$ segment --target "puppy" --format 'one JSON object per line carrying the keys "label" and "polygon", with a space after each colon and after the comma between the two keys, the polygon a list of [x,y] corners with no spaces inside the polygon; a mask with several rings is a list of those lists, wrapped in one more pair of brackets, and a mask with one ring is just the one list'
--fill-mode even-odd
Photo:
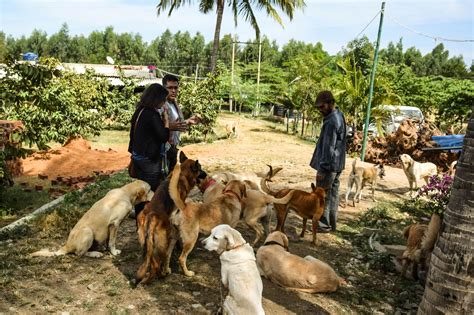
{"label": "puppy", "polygon": [[372,167],[367,168],[363,167],[356,167],[357,159],[356,157],[352,164],[352,171],[349,176],[348,179],[345,197],[345,202],[344,206],[347,206],[348,198],[354,184],[356,187],[356,191],[352,201],[355,208],[355,202],[360,202],[362,195],[362,190],[367,183],[371,186],[372,194],[372,200],[375,201],[375,188],[379,176],[381,180],[385,175],[385,170],[382,164],[377,164]]}
{"label": "puppy", "polygon": [[149,184],[139,179],[120,188],[110,190],[103,198],[98,201],[87,211],[70,232],[68,239],[65,245],[57,251],[53,252],[46,250],[42,250],[31,254],[31,256],[56,256],[65,255],[69,253],[74,253],[78,256],[84,255],[98,258],[103,256],[103,253],[96,251],[88,251],[94,243],[101,244],[107,241],[109,250],[112,255],[118,255],[121,251],[115,247],[118,228],[121,223],[135,205],[142,202],[151,200],[153,195]]}
{"label": "puppy", "polygon": [[288,251],[288,237],[280,231],[276,231],[269,234],[263,246],[260,247],[257,252],[257,266],[261,275],[278,285],[288,289],[298,291],[310,293],[323,292],[333,292],[337,290],[339,286],[345,283],[343,279],[339,278],[333,269],[325,263],[311,256],[307,256],[303,258],[293,254]]}
{"label": "puppy", "polygon": [[[137,272],[135,284],[144,283],[149,283],[158,273],[162,276],[172,273],[169,266],[171,254],[178,237],[178,233],[174,226],[170,223],[170,216],[176,207],[169,193],[170,179],[168,178],[159,185],[151,202],[146,205],[144,209],[137,217],[137,229],[139,242],[143,249],[143,254],[144,260]],[[174,179],[175,193],[184,199],[197,183],[199,178],[205,178],[206,174],[202,170],[199,162],[188,158],[181,150],[179,156],[181,172],[178,177]]]}
{"label": "puppy", "polygon": [[246,197],[246,186],[243,182],[234,180],[230,181],[225,187],[221,196],[208,203],[196,203],[190,202],[187,205],[177,189],[177,178],[179,178],[181,171],[181,166],[178,162],[174,169],[170,180],[169,193],[178,210],[174,212],[171,219],[173,224],[178,228],[183,247],[179,260],[182,270],[186,276],[193,276],[194,272],[188,270],[186,261],[188,255],[193,249],[199,235],[199,233],[209,235],[214,227],[220,224],[228,224],[234,228],[237,224],[241,216],[242,208],[242,199]]}
{"label": "puppy", "polygon": [[410,190],[410,195],[413,196],[413,192],[418,189],[418,181],[424,179],[426,183],[428,183],[428,179],[432,176],[437,174],[437,169],[436,165],[430,162],[422,163],[413,160],[411,156],[407,154],[400,155],[400,159],[402,163],[402,167],[409,182]]}
{"label": "puppy", "polygon": [[239,232],[228,225],[222,224],[213,228],[209,237],[201,242],[208,251],[215,251],[219,254],[221,265],[221,280],[224,287],[228,288],[229,292],[225,299],[223,306],[223,314],[240,314],[244,315],[251,314],[265,314],[262,305],[262,294],[263,286],[256,263],[255,255],[251,246],[247,244]]}
{"label": "puppy", "polygon": [[293,191],[293,195],[289,202],[285,204],[274,204],[274,207],[277,214],[277,225],[276,230],[279,231],[284,232],[284,225],[288,212],[290,209],[294,211],[303,218],[303,228],[300,237],[303,238],[306,230],[307,220],[312,219],[312,228],[313,238],[312,243],[316,246],[317,229],[318,223],[324,211],[326,193],[324,189],[320,187],[316,187],[312,182],[311,187],[312,191],[309,193],[301,190],[283,189],[276,192],[270,190],[267,184],[267,179],[262,179],[261,188],[267,193],[277,198],[282,198],[292,191]]}

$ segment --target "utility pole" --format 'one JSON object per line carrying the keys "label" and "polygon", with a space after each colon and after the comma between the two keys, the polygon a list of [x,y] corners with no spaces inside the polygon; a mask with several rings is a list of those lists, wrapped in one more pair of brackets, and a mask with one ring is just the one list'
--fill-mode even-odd
{"label": "utility pole", "polygon": [[195,85],[197,82],[199,68],[199,64],[196,65],[195,80]]}
{"label": "utility pole", "polygon": [[232,112],[233,102],[233,98],[232,92],[233,94],[234,78],[234,71],[235,53],[236,37],[234,34],[234,38],[232,46],[232,53],[231,72],[231,91],[229,99],[229,111]]}
{"label": "utility pole", "polygon": [[378,60],[378,52],[379,48],[382,29],[383,21],[384,14],[385,2],[382,3],[380,14],[380,19],[378,31],[377,40],[374,55],[374,59],[371,73],[370,82],[369,94],[368,101],[366,116],[364,131],[363,143],[362,145],[361,160],[364,161],[367,140],[369,120],[370,120],[371,108],[372,99],[376,68]]}
{"label": "utility pole", "polygon": [[259,115],[260,103],[259,96],[260,98],[259,91],[260,73],[261,60],[261,56],[262,44],[261,38],[259,38],[259,45],[258,60],[257,79],[257,100],[255,114],[257,116]]}

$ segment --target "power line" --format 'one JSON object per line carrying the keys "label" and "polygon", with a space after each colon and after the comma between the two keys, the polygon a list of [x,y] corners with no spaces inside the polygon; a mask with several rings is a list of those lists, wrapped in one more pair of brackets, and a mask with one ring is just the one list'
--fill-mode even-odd
{"label": "power line", "polygon": [[423,33],[413,29],[401,23],[394,18],[389,16],[388,16],[392,21],[411,32],[412,32],[418,35],[433,39],[433,40],[438,41],[457,42],[474,42],[474,39],[454,39],[446,38],[439,36],[434,36]]}
{"label": "power line", "polygon": [[184,75],[182,75],[174,73],[161,69],[157,67],[156,69],[167,74],[170,74],[178,77],[185,78],[196,79],[200,80],[204,80],[207,78],[205,77],[192,77]]}
{"label": "power line", "polygon": [[[375,15],[368,23],[354,38],[355,39],[357,39],[371,24],[377,17],[381,12],[380,9]],[[336,56],[333,56],[330,60],[319,69],[316,73],[317,74],[320,72],[331,63],[335,60]],[[344,48],[344,46],[341,47]]]}

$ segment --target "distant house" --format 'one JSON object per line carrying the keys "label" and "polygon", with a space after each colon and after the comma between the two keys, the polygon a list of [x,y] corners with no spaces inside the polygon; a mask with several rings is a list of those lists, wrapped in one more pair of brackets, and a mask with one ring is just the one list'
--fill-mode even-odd
{"label": "distant house", "polygon": [[120,79],[119,68],[123,71],[125,77],[134,78],[138,80],[137,85],[142,87],[154,83],[162,84],[162,78],[157,78],[155,72],[157,67],[151,66],[121,65],[93,64],[71,63],[62,63],[64,68],[79,74],[85,73],[87,69],[91,69],[99,76],[107,78],[112,85],[118,86],[122,86],[125,84]]}

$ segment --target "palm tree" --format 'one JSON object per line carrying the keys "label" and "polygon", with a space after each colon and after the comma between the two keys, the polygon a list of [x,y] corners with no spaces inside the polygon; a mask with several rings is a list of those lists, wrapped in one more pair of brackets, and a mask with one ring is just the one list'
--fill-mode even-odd
{"label": "palm tree", "polygon": [[[279,24],[283,26],[281,18],[275,9],[276,6],[292,20],[295,9],[304,8],[305,4],[304,0],[259,0],[255,1],[245,0],[200,0],[199,9],[202,13],[206,14],[212,11],[216,7],[217,18],[216,22],[211,60],[211,71],[214,71],[216,64],[218,51],[221,26],[224,9],[226,5],[231,7],[234,18],[235,25],[237,25],[237,20],[239,15],[243,17],[245,21],[249,22],[255,30],[257,39],[260,39],[260,30],[254,12],[254,7],[265,10],[269,16],[276,20]],[[186,4],[190,4],[194,1],[188,0],[161,0],[157,6],[157,14],[160,15],[163,11],[168,10],[168,15],[171,15],[174,9]]]}
{"label": "palm tree", "polygon": [[445,213],[438,240],[432,254],[430,266],[423,297],[418,310],[418,314],[470,314],[474,308],[473,298],[474,294],[473,276],[474,230],[474,157],[474,107],[468,124],[468,128],[464,141],[463,151],[458,162],[450,200]]}

